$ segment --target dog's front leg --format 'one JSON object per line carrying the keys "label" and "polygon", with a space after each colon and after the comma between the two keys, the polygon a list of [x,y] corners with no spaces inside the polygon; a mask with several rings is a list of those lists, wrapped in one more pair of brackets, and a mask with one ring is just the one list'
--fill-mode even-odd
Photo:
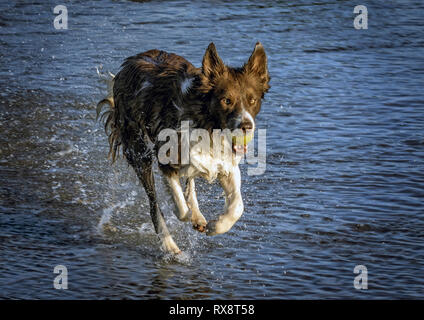
{"label": "dog's front leg", "polygon": [[188,221],[190,218],[190,211],[187,205],[182,188],[180,183],[179,176],[176,174],[172,174],[170,175],[166,175],[166,177],[169,187],[170,187],[173,198],[178,210],[178,213],[176,213],[177,218],[181,221]]}
{"label": "dog's front leg", "polygon": [[200,232],[205,232],[206,228],[207,221],[206,220],[200,211],[198,204],[195,188],[195,183],[194,178],[188,178],[187,183],[185,194],[189,208],[191,209],[192,214],[191,221],[194,229]]}
{"label": "dog's front leg", "polygon": [[220,183],[224,190],[226,198],[226,207],[225,213],[220,216],[218,220],[214,220],[210,221],[207,225],[206,230],[207,235],[212,235],[221,234],[227,232],[235,223],[241,216],[243,212],[244,208],[240,190],[241,182],[241,177],[240,170],[238,166],[234,166],[232,172],[227,176],[219,176]]}

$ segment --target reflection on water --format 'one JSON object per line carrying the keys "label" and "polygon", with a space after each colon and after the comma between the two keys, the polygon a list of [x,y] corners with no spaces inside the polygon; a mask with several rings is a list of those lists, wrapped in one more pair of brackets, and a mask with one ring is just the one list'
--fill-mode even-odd
{"label": "reflection on water", "polygon": [[[424,123],[423,112],[424,56],[422,3],[411,1],[393,3],[374,1],[368,5],[370,29],[358,31],[353,28],[353,6],[349,1],[321,2],[304,0],[277,2],[216,2],[212,10],[210,2],[133,2],[127,1],[73,2],[68,5],[69,30],[56,31],[53,27],[53,2],[0,3],[0,182],[0,298],[175,298],[179,299],[232,298],[422,298],[424,285],[421,275],[423,269]],[[215,238],[196,233],[173,216],[170,199],[159,180],[159,192],[170,229],[185,254],[177,259],[162,254],[149,217],[147,200],[132,171],[122,160],[112,166],[107,159],[107,140],[101,125],[95,121],[95,103],[105,94],[105,85],[96,75],[96,66],[115,73],[125,57],[154,47],[181,54],[198,66],[209,42],[214,41],[224,61],[235,66],[243,63],[257,40],[263,43],[268,53],[272,87],[259,114],[257,127],[267,129],[267,170],[264,175],[248,177],[243,165],[242,190],[246,208],[243,217],[229,233]],[[220,213],[223,203],[219,186],[199,182],[199,201],[205,215],[209,219]],[[69,290],[53,290],[54,265],[67,265]],[[361,264],[368,268],[368,291],[358,291],[353,288],[354,267]]]}

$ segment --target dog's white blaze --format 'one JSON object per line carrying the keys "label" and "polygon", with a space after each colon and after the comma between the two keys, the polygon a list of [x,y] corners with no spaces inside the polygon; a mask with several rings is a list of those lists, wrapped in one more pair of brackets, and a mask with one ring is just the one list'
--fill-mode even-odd
{"label": "dog's white blaze", "polygon": [[193,80],[193,78],[185,78],[181,83],[181,92],[184,94],[186,94],[190,88],[192,84]]}
{"label": "dog's white blaze", "polygon": [[249,119],[251,122],[253,127],[252,130],[253,132],[255,129],[255,122],[251,114],[243,108],[243,110],[242,117],[245,118]]}

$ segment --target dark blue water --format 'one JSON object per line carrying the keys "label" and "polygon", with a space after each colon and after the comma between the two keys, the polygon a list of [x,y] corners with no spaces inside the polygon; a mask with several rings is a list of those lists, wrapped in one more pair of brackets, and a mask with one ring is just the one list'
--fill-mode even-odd
{"label": "dark blue water", "polygon": [[[214,2],[162,1],[141,2],[119,1],[67,1],[69,30],[55,30],[53,8],[61,3],[42,1],[1,2],[0,11],[0,298],[175,298],[179,299],[310,298],[335,299],[424,298],[424,4],[420,1],[268,1]],[[257,128],[267,129],[267,165],[265,175],[248,176],[243,164],[242,190],[246,212],[232,230],[223,236],[209,237],[196,233],[173,216],[169,197],[160,183],[159,190],[170,230],[185,255],[176,260],[162,254],[149,217],[147,199],[132,170],[121,160],[113,166],[107,159],[108,145],[102,126],[95,121],[95,103],[106,94],[105,83],[96,74],[96,67],[115,73],[126,56],[154,48],[178,53],[199,67],[205,49],[211,40],[215,43],[222,58],[230,65],[241,65],[259,40],[267,50],[272,87],[257,119]],[[221,212],[223,203],[220,187],[198,182],[200,207],[209,220]],[[368,7],[368,30],[355,30],[353,8],[357,3]],[[53,268],[58,264],[68,267],[68,290],[55,290]],[[365,265],[368,271],[368,289],[358,291],[353,284],[356,265]]]}

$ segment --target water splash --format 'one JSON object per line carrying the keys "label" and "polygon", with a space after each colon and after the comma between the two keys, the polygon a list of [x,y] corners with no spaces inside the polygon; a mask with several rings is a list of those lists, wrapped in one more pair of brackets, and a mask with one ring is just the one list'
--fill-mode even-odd
{"label": "water splash", "polygon": [[115,226],[114,228],[111,224],[111,220],[113,213],[116,209],[122,209],[126,207],[128,205],[134,205],[133,201],[126,200],[128,201],[123,201],[116,204],[108,208],[103,209],[103,213],[99,222],[97,226],[97,229],[98,233],[103,234],[104,230],[112,231],[116,232],[117,230]]}

